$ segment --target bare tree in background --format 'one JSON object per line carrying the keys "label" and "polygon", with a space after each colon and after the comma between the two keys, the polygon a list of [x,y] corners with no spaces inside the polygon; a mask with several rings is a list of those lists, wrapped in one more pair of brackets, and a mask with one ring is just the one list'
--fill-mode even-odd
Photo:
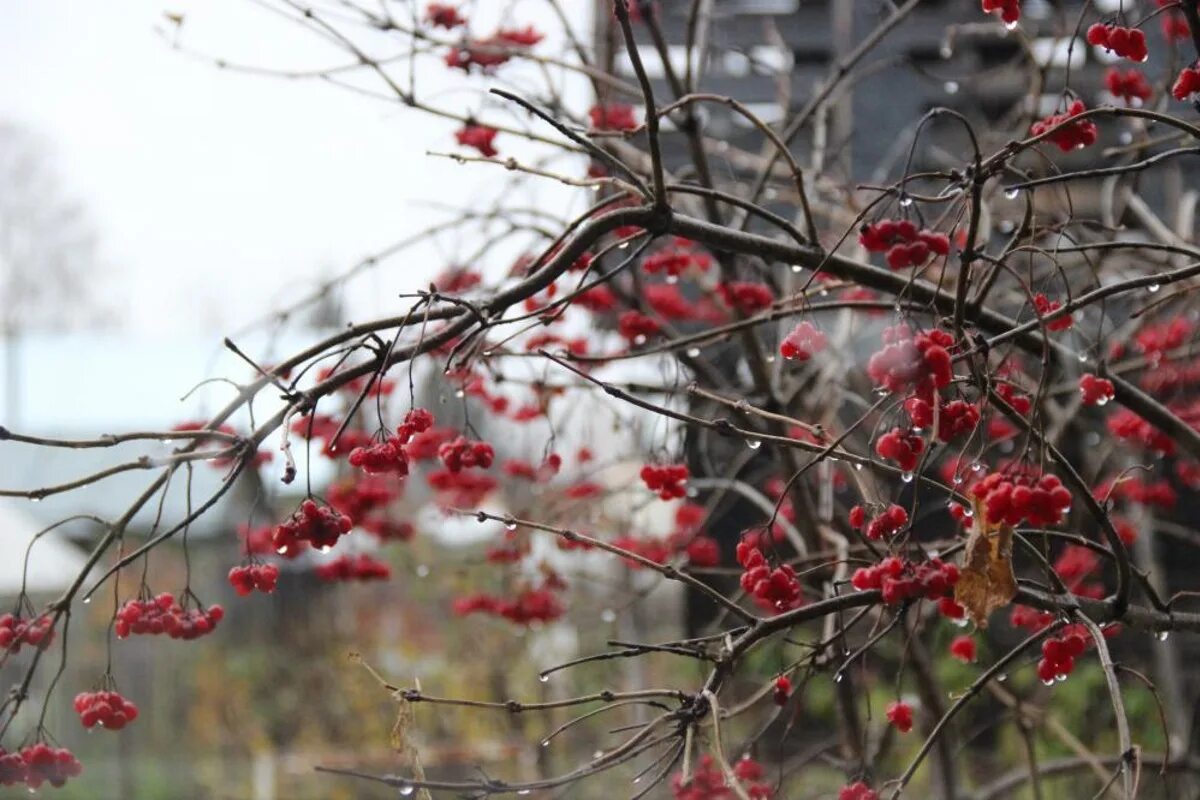
{"label": "bare tree in background", "polygon": [[20,336],[28,332],[73,328],[98,320],[95,310],[89,307],[86,288],[96,270],[96,235],[82,204],[69,196],[64,188],[50,152],[36,135],[15,123],[0,121],[0,328],[5,338],[5,407],[8,420],[13,423],[19,415]]}

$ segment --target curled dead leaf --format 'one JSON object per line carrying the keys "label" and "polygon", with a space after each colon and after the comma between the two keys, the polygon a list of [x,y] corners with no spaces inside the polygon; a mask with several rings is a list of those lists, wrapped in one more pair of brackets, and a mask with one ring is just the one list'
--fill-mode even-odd
{"label": "curled dead leaf", "polygon": [[955,600],[964,608],[977,627],[985,629],[991,613],[1010,604],[1016,594],[1017,586],[1012,564],[1013,528],[1007,525],[992,525],[987,522],[984,508],[976,502],[973,517],[974,521],[963,553],[959,580],[955,588]]}

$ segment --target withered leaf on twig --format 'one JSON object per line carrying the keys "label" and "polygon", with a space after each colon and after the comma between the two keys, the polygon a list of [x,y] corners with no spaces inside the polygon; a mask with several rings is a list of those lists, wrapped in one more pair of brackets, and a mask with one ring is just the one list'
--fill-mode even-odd
{"label": "withered leaf on twig", "polygon": [[1016,593],[1017,587],[1012,565],[1013,529],[1007,525],[992,525],[987,522],[985,509],[976,502],[973,517],[974,521],[963,554],[960,577],[955,589],[955,600],[965,608],[972,621],[980,628],[986,628],[990,613],[1010,604]]}

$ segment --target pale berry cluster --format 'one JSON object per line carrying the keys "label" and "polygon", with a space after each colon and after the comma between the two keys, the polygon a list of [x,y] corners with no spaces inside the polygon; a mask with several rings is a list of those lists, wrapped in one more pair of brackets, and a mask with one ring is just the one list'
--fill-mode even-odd
{"label": "pale berry cluster", "polygon": [[947,256],[950,251],[950,238],[945,234],[919,228],[910,220],[887,219],[862,226],[859,235],[859,242],[870,253],[886,253],[885,259],[890,268],[899,269],[924,265],[931,256]]}
{"label": "pale berry cluster", "polygon": [[184,609],[170,593],[162,593],[149,600],[134,599],[126,602],[116,614],[115,631],[118,638],[127,638],[130,634],[149,635],[167,634],[172,639],[192,640],[212,632],[224,616],[224,608],[214,604],[207,609]]}
{"label": "pale berry cluster", "polygon": [[705,272],[712,266],[712,258],[707,253],[697,250],[694,243],[682,237],[674,237],[671,245],[648,256],[642,261],[642,269],[648,274],[653,275],[663,273],[672,278],[676,278],[691,270]]}
{"label": "pale berry cluster", "polygon": [[977,651],[977,647],[974,638],[967,634],[964,634],[954,638],[949,646],[949,652],[951,656],[964,663],[971,663],[976,659]]}
{"label": "pale berry cluster", "polygon": [[1088,28],[1086,38],[1089,44],[1096,47],[1101,47],[1121,57],[1137,62],[1145,62],[1149,56],[1145,33],[1139,29],[1123,27],[1110,24],[1095,23]]}
{"label": "pale berry cluster", "polygon": [[317,565],[314,570],[315,575],[320,579],[326,581],[357,581],[388,580],[391,575],[391,569],[388,564],[365,554],[353,555],[343,555],[328,562]]}
{"label": "pale berry cluster", "polygon": [[298,547],[298,543],[306,543],[319,549],[326,550],[334,546],[342,535],[349,533],[352,528],[352,522],[350,518],[330,506],[319,506],[312,499],[306,499],[289,519],[277,525],[272,535],[273,544],[279,553]]}
{"label": "pale berry cluster", "polygon": [[944,562],[937,558],[918,564],[893,556],[889,556],[876,565],[857,569],[852,575],[851,584],[860,591],[872,589],[880,590],[885,603],[892,605],[909,600],[923,597],[930,600],[941,600],[958,581],[960,574],[956,565]]}
{"label": "pale berry cluster", "polygon": [[265,594],[274,593],[279,575],[279,568],[273,563],[236,566],[231,568],[228,574],[228,581],[239,596],[246,596],[257,590]]}
{"label": "pale berry cluster", "polygon": [[79,776],[83,770],[82,764],[67,748],[55,748],[43,742],[39,742],[11,754],[0,747],[0,785],[7,786],[25,784],[32,793],[46,783],[56,788],[61,787],[71,778]]}
{"label": "pale berry cluster", "polygon": [[639,127],[633,106],[623,103],[609,103],[593,106],[588,112],[592,128],[599,131],[630,131]]}
{"label": "pale berry cluster", "polygon": [[493,446],[486,442],[469,440],[464,437],[460,436],[452,441],[443,443],[438,450],[438,456],[449,472],[458,473],[465,469],[475,468],[486,469],[492,465],[495,455]]}
{"label": "pale berry cluster", "polygon": [[[1043,293],[1037,293],[1032,300],[1039,317],[1044,317],[1062,308],[1061,302],[1049,300]],[[1070,314],[1064,314],[1044,324],[1046,329],[1052,332],[1057,332],[1071,328],[1074,320]]]}
{"label": "pale berry cluster", "polygon": [[910,704],[903,701],[893,701],[887,706],[886,715],[889,722],[895,729],[902,733],[906,733],[910,732],[913,726],[913,710]]}
{"label": "pale berry cluster", "polygon": [[47,614],[26,620],[18,615],[7,613],[0,617],[0,649],[17,653],[25,645],[45,650],[53,640],[54,634],[52,618]]}
{"label": "pale berry cluster", "polygon": [[867,367],[868,373],[874,382],[888,391],[899,393],[912,389],[926,395],[949,384],[953,379],[952,362],[948,349],[954,341],[949,332],[934,330],[913,335],[908,325],[898,325],[884,329],[883,338],[884,348],[871,356]]}
{"label": "pale berry cluster", "polygon": [[825,349],[827,345],[827,336],[810,322],[806,320],[801,322],[781,340],[780,353],[785,360],[792,360],[807,361],[815,354]]}
{"label": "pale berry cluster", "polygon": [[484,125],[469,123],[455,133],[456,140],[460,145],[473,148],[486,158],[490,158],[499,154],[493,143],[498,133],[497,129]]}
{"label": "pale berry cluster", "polygon": [[1182,70],[1172,88],[1172,94],[1175,99],[1182,101],[1189,99],[1200,92],[1200,67],[1192,66]]}
{"label": "pale berry cluster", "polygon": [[[978,407],[964,400],[945,402],[937,397],[938,406],[936,410],[937,438],[944,442],[948,442],[975,429],[981,419]],[[911,397],[905,401],[904,406],[914,427],[923,429],[933,426],[935,419],[935,409],[933,403],[921,397]]]}
{"label": "pale berry cluster", "polygon": [[1086,651],[1088,640],[1081,631],[1072,631],[1044,640],[1042,644],[1042,657],[1037,664],[1037,672],[1040,679],[1047,684],[1064,679],[1073,671],[1075,659]]}
{"label": "pale berry cluster", "polygon": [[1056,475],[1044,475],[1036,479],[1028,474],[993,472],[971,487],[971,492],[983,505],[989,522],[996,524],[1018,525],[1025,521],[1034,526],[1051,526],[1059,524],[1071,507],[1072,497]]}
{"label": "pale berry cluster", "polygon": [[718,284],[717,293],[725,304],[746,315],[754,314],[769,308],[775,301],[774,294],[766,284],[744,281],[732,281]]}
{"label": "pale berry cluster", "polygon": [[139,712],[136,705],[115,691],[97,691],[77,694],[73,702],[75,710],[79,715],[82,725],[89,729],[99,726],[111,730],[120,730],[137,718]]}
{"label": "pale berry cluster", "polygon": [[1034,136],[1041,136],[1047,134],[1045,138],[1064,152],[1085,148],[1097,142],[1098,130],[1096,125],[1088,119],[1075,119],[1087,111],[1086,106],[1082,100],[1075,99],[1065,112],[1049,116],[1032,124],[1030,132]]}
{"label": "pale berry cluster", "polygon": [[[891,504],[883,511],[872,519],[866,527],[865,533],[868,538],[874,540],[886,539],[892,537],[908,523],[909,518],[905,509],[897,504]],[[851,526],[857,529],[861,529],[866,521],[865,510],[860,506],[855,505],[849,513],[849,519]]]}
{"label": "pale berry cluster", "polygon": [[[838,800],[879,800],[879,796],[877,792],[873,790],[863,781],[858,781],[841,788],[838,795]],[[984,0],[985,4],[985,8],[989,0]]]}
{"label": "pale berry cluster", "polygon": [[925,441],[917,434],[894,427],[891,431],[879,437],[876,443],[876,453],[881,457],[896,462],[900,469],[908,473],[915,469],[925,448]]}
{"label": "pale berry cluster", "polygon": [[1087,373],[1080,377],[1079,386],[1082,397],[1082,402],[1086,405],[1096,405],[1103,406],[1112,400],[1115,396],[1115,389],[1113,383],[1109,379],[1100,378],[1093,374]]}
{"label": "pale berry cluster", "polygon": [[1131,68],[1123,72],[1116,68],[1110,68],[1105,75],[1105,85],[1108,93],[1117,99],[1122,99],[1129,105],[1139,105],[1150,99],[1153,94],[1153,89],[1141,71],[1135,68]]}
{"label": "pale berry cluster", "polygon": [[735,789],[728,784],[723,770],[711,755],[707,753],[698,761],[687,782],[681,773],[674,775],[672,782],[673,800],[736,800],[740,797],[747,797],[751,800],[769,800],[774,795],[771,786],[764,781],[765,771],[761,764],[745,756],[733,766],[733,774],[739,786]]}
{"label": "pale berry cluster", "polygon": [[686,482],[689,477],[689,468],[684,464],[655,465],[647,464],[640,469],[640,477],[648,489],[658,494],[661,499],[666,500],[678,499],[686,496]]}
{"label": "pale berry cluster", "polygon": [[753,543],[744,540],[738,544],[736,554],[738,563],[742,566],[744,571],[740,579],[741,587],[765,610],[776,612],[784,612],[802,605],[800,582],[793,568],[786,563],[772,569],[762,551]]}

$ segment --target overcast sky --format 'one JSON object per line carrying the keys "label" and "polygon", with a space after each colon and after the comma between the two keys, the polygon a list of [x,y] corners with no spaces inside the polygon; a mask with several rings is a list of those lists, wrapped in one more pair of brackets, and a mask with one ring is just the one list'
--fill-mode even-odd
{"label": "overcast sky", "polygon": [[[113,3],[90,0],[0,0],[5,22],[0,28],[0,118],[29,127],[53,150],[63,184],[89,208],[100,238],[105,274],[97,290],[129,330],[162,334],[224,332],[267,310],[274,299],[442,217],[428,203],[470,197],[481,173],[425,156],[425,150],[452,150],[454,127],[316,82],[288,81],[228,72],[172,48],[163,35],[165,11],[184,13],[183,44],[226,59],[265,66],[316,67],[345,61],[319,40],[243,0],[122,0]],[[394,302],[395,292],[424,284],[442,265],[443,258],[430,249],[392,266],[391,271],[358,289],[356,314],[367,315]],[[425,85],[447,105],[463,111],[477,104],[479,95],[450,87],[444,69],[435,69]],[[534,5],[518,3],[513,22],[537,22]]]}

